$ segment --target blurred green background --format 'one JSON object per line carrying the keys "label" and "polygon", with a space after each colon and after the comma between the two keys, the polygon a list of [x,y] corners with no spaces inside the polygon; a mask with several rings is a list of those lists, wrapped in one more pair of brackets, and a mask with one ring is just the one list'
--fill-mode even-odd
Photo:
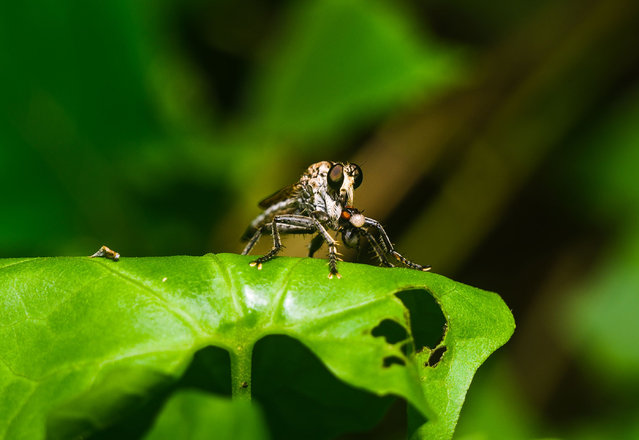
{"label": "blurred green background", "polygon": [[[366,178],[356,194],[356,206],[383,222],[402,254],[454,279],[500,293],[512,309],[519,326],[512,340],[482,367],[468,395],[456,437],[461,439],[596,438],[639,438],[639,230],[639,4],[633,0],[530,2],[312,0],[307,2],[242,0],[130,1],[35,0],[0,4],[0,256],[90,255],[103,243],[128,256],[240,252],[239,236],[256,213],[259,199],[296,180],[308,165],[319,160],[348,160],[361,164]],[[288,255],[305,255],[305,241],[291,238],[286,241]]]}

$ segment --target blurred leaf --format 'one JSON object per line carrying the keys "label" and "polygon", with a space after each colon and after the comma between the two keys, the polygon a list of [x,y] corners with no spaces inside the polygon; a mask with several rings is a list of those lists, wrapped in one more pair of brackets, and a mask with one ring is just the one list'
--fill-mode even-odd
{"label": "blurred leaf", "polygon": [[[53,252],[100,230],[123,231],[134,211],[121,194],[121,182],[126,179],[114,163],[133,146],[159,135],[162,131],[155,114],[145,81],[148,52],[142,49],[148,41],[142,11],[136,4],[120,0],[101,3],[73,1],[58,3],[42,0],[35,3],[3,2],[0,8],[0,95],[0,141],[6,153],[1,155],[3,171],[0,175],[0,186],[11,189],[8,196],[0,199],[0,211],[12,214],[4,216],[0,229],[0,251],[4,254],[20,253],[29,255]],[[107,221],[100,213],[100,207],[106,207],[112,214]]]}
{"label": "blurred leaf", "polygon": [[574,427],[574,431],[563,438],[569,438],[581,440],[596,440],[605,439],[628,440],[636,440],[639,436],[639,421],[636,416],[637,410],[636,406],[631,407],[626,410],[615,411],[615,413],[604,417],[592,418],[579,425]]}
{"label": "blurred leaf", "polygon": [[268,433],[257,407],[246,401],[234,401],[198,391],[188,390],[173,394],[158,417],[152,429],[144,439],[149,440],[207,440],[211,439],[228,440],[259,440],[268,438]]}
{"label": "blurred leaf", "polygon": [[399,11],[382,3],[359,0],[322,0],[299,5],[289,22],[292,24],[281,39],[281,44],[268,60],[266,71],[257,84],[257,116],[267,132],[285,136],[302,136],[328,135],[368,120],[398,104],[442,89],[459,79],[457,54],[422,35],[418,35]]}
{"label": "blurred leaf", "polygon": [[[267,335],[284,334],[303,343],[342,381],[380,396],[391,394],[405,398],[428,421],[422,428],[422,438],[450,438],[474,371],[493,351],[507,341],[515,327],[510,312],[497,295],[457,283],[437,275],[404,269],[387,269],[347,263],[340,264],[343,279],[328,279],[324,260],[277,258],[259,271],[247,264],[252,258],[229,254],[199,257],[123,258],[117,263],[101,259],[77,258],[18,259],[0,260],[0,437],[43,438],[48,420],[47,438],[66,438],[107,427],[181,375],[196,351],[211,344],[230,352],[233,395],[248,397],[251,387],[252,346]],[[440,305],[448,326],[441,346],[447,349],[435,363],[430,347],[415,347],[411,322],[422,319],[418,309],[409,312],[394,292],[421,289],[430,291]],[[377,334],[375,329],[385,320],[402,329],[402,340],[397,340],[392,333]]]}
{"label": "blurred leaf", "polygon": [[639,215],[639,185],[637,185],[637,173],[639,169],[639,127],[636,122],[639,118],[639,88],[635,88],[620,101],[615,103],[601,120],[589,128],[576,142],[580,155],[568,159],[568,171],[576,174],[577,179],[572,180],[573,184],[574,196],[579,197],[586,206],[594,207],[599,214],[618,223],[629,223],[630,228],[637,227],[636,219]]}
{"label": "blurred leaf", "polygon": [[535,427],[530,409],[526,406],[509,366],[504,362],[504,358],[497,356],[500,362],[495,364],[495,357],[481,368],[473,381],[473,385],[468,394],[455,435],[455,440],[494,440],[507,439],[511,440],[535,438],[533,427]]}
{"label": "blurred leaf", "polygon": [[639,328],[635,313],[639,308],[639,229],[639,186],[636,181],[639,168],[639,127],[636,122],[639,117],[639,87],[608,109],[607,117],[584,133],[577,144],[583,154],[567,169],[576,175],[573,186],[574,194],[586,207],[591,208],[605,220],[607,230],[617,225],[616,240],[605,256],[597,271],[589,276],[587,282],[576,288],[566,306],[567,322],[565,335],[569,342],[577,346],[592,371],[596,371],[601,381],[628,389],[629,383],[639,384],[639,347],[635,341]]}
{"label": "blurred leaf", "polygon": [[635,236],[628,234],[624,237],[626,242],[617,246],[613,253],[597,274],[590,276],[587,284],[576,291],[567,305],[567,339],[578,347],[590,368],[602,374],[600,380],[606,383],[615,385],[627,390],[630,384],[639,385],[639,346],[635,343],[639,328],[636,313],[639,308],[639,273],[637,269],[639,262],[639,230]]}

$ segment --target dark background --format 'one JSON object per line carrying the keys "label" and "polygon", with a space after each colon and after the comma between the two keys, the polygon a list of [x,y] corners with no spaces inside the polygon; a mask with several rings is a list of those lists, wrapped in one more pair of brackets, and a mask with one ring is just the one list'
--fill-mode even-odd
{"label": "dark background", "polygon": [[[294,182],[308,165],[319,160],[353,160],[364,169],[364,184],[356,193],[356,206],[383,222],[402,254],[454,279],[500,293],[512,310],[519,325],[513,339],[481,368],[470,391],[456,437],[461,439],[574,438],[639,438],[639,323],[639,31],[639,3],[632,0],[580,1],[411,1],[317,0],[308,2],[239,0],[141,1],[34,0],[27,2],[2,2],[0,15],[0,256],[90,255],[103,243],[128,256],[240,252],[240,235],[257,210],[257,202],[280,187]],[[304,256],[306,241],[289,238],[286,254]]]}

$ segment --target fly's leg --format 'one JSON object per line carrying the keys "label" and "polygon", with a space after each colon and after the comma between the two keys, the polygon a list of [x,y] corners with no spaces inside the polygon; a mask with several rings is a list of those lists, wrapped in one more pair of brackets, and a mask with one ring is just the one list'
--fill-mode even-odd
{"label": "fly's leg", "polygon": [[413,262],[407,259],[395,250],[387,234],[381,224],[377,221],[373,219],[366,217],[365,220],[365,224],[372,227],[376,228],[379,233],[382,245],[387,251],[389,253],[399,261],[408,267],[416,270],[427,271],[431,269],[431,266],[423,266]]}
{"label": "fly's leg", "polygon": [[[318,219],[300,215],[294,215],[281,215],[275,216],[270,224],[265,225],[255,233],[245,248],[245,253],[249,252],[263,233],[266,233],[266,227],[270,226],[273,237],[273,248],[265,255],[250,263],[251,266],[256,266],[260,270],[263,263],[273,259],[282,248],[280,233],[298,233],[302,234],[318,232],[320,237],[327,243],[329,254],[329,279],[334,277],[341,278],[337,268],[337,261],[340,261],[339,255],[337,251],[337,243],[321,223]],[[318,242],[314,240],[316,247]],[[313,248],[313,253],[317,250]]]}
{"label": "fly's leg", "polygon": [[329,273],[328,278],[331,279],[335,276],[338,278],[342,278],[337,269],[337,261],[341,261],[341,260],[337,251],[337,241],[328,233],[324,227],[318,220],[314,219],[316,229],[326,242],[328,246],[329,260]]}
{"label": "fly's leg", "polygon": [[324,239],[322,235],[316,235],[312,240],[309,246],[309,257],[313,257],[314,253],[319,250],[324,242]]}
{"label": "fly's leg", "polygon": [[255,233],[247,245],[243,253],[244,256],[250,251],[262,234],[266,232],[265,228],[270,227],[270,232],[273,237],[273,247],[268,253],[261,257],[250,263],[251,266],[257,266],[258,270],[261,270],[262,264],[274,258],[283,246],[281,242],[280,233],[291,234],[305,234],[315,232],[315,227],[314,220],[308,217],[295,215],[283,215],[274,217],[271,223],[263,226]]}
{"label": "fly's leg", "polygon": [[273,247],[268,253],[261,257],[250,263],[250,266],[257,266],[258,271],[262,269],[262,264],[274,258],[279,251],[280,251],[282,247],[281,240],[277,224],[279,223],[276,216],[271,223],[271,229],[273,240]]}
{"label": "fly's leg", "polygon": [[388,261],[385,255],[387,252],[385,248],[380,244],[370,232],[365,229],[359,229],[360,234],[366,238],[370,244],[374,251],[381,265],[387,267],[394,267],[394,265]]}
{"label": "fly's leg", "polygon": [[[276,217],[278,222],[285,222],[290,225],[294,225],[305,229],[305,233],[318,231],[318,237],[320,237],[328,244],[329,264],[329,279],[335,277],[342,278],[337,269],[337,261],[341,261],[340,256],[337,251],[337,242],[327,231],[318,218],[295,215],[282,215]],[[311,249],[314,253],[322,245],[318,238],[317,240],[314,238],[311,244]]]}
{"label": "fly's leg", "polygon": [[257,243],[262,234],[263,228],[265,227],[260,227],[260,228],[256,230],[254,234],[252,236],[242,252],[241,255],[248,255],[249,253]]}
{"label": "fly's leg", "polygon": [[413,262],[407,259],[399,253],[394,250],[390,252],[396,259],[404,264],[408,267],[417,270],[424,271],[428,271],[432,268],[431,267],[430,265],[423,266],[419,264]]}
{"label": "fly's leg", "polygon": [[[293,225],[285,224],[280,223],[278,227],[278,232],[281,234],[310,234],[316,231],[314,225],[310,227],[306,227]],[[263,234],[268,233],[272,231],[272,224],[268,223],[255,231],[255,232],[245,247],[241,254],[242,255],[248,255]]]}

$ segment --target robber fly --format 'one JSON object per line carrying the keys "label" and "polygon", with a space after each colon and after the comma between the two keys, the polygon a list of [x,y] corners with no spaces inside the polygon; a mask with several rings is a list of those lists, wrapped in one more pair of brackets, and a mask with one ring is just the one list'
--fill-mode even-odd
{"label": "robber fly", "polygon": [[282,248],[280,234],[317,234],[312,240],[309,246],[310,258],[326,242],[328,246],[329,279],[334,277],[341,278],[337,268],[337,263],[340,259],[337,250],[337,241],[329,234],[329,230],[341,233],[344,244],[349,247],[358,247],[362,237],[369,241],[382,266],[394,267],[385,256],[391,255],[406,266],[413,269],[425,271],[429,270],[431,266],[422,266],[408,260],[396,251],[384,229],[378,221],[364,216],[359,210],[353,207],[353,193],[362,183],[363,175],[359,166],[354,163],[323,161],[311,165],[302,175],[298,182],[282,189],[261,201],[259,205],[264,211],[253,220],[242,237],[243,241],[248,241],[241,255],[248,255],[263,234],[271,234],[273,239],[273,248],[265,255],[257,259],[249,264],[261,270],[262,264],[274,258]]}

